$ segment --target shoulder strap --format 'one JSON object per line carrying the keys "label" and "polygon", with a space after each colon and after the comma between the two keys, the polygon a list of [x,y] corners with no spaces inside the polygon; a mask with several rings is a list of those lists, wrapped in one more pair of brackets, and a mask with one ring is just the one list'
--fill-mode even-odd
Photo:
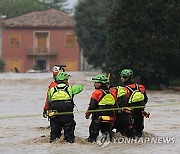
{"label": "shoulder strap", "polygon": [[[134,91],[130,86],[126,85],[126,89],[127,87],[129,91],[130,89],[131,92],[135,92]],[[135,83],[136,89],[137,90],[141,91],[140,90],[138,84]]]}
{"label": "shoulder strap", "polygon": [[68,86],[60,87],[58,87],[58,85],[54,87],[55,91],[53,92],[56,92],[60,90],[63,90],[67,92],[67,90],[65,90],[69,87]]}
{"label": "shoulder strap", "polygon": [[69,98],[73,99],[73,95],[71,96],[68,90],[68,86],[66,86],[62,89],[67,92],[67,94],[71,97]]}
{"label": "shoulder strap", "polygon": [[54,93],[58,91],[58,87],[56,85],[54,88],[54,92],[52,93]]}
{"label": "shoulder strap", "polygon": [[100,89],[103,93],[104,94],[106,95],[107,93],[105,90],[101,89]]}
{"label": "shoulder strap", "polygon": [[107,93],[105,90],[101,89],[99,89],[103,94],[101,98],[100,97],[99,101],[99,103],[102,99]]}
{"label": "shoulder strap", "polygon": [[126,84],[126,88],[132,92],[134,91],[132,88],[127,85]]}
{"label": "shoulder strap", "polygon": [[110,90],[106,91],[102,89],[100,89],[103,94],[98,103],[98,106],[107,106],[105,105],[110,106],[115,105],[115,101],[116,102],[114,97],[110,91],[108,91]]}
{"label": "shoulder strap", "polygon": [[134,84],[136,85],[136,89],[140,91],[138,84]]}
{"label": "shoulder strap", "polygon": [[[61,90],[65,91],[70,96],[71,99],[73,99],[73,96],[70,95],[67,89],[68,89],[68,86],[67,85],[63,87],[58,87],[58,86],[56,86],[54,87],[54,92],[53,92],[53,95],[55,92],[57,92]],[[72,98],[71,97],[72,97]]]}

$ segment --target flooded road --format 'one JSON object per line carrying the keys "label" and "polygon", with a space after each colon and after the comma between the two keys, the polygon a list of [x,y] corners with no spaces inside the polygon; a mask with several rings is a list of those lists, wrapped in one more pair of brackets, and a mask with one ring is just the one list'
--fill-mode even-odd
{"label": "flooded road", "polygon": [[[145,119],[145,133],[144,137],[156,138],[160,139],[158,143],[150,142],[142,143],[110,143],[107,147],[102,148],[95,143],[91,144],[84,141],[88,136],[88,128],[91,121],[84,118],[84,112],[87,108],[91,94],[94,89],[91,78],[98,73],[92,72],[69,72],[72,76],[70,79],[70,84],[84,84],[84,91],[75,97],[75,103],[77,106],[78,112],[75,107],[75,119],[77,124],[75,132],[76,138],[76,142],[73,144],[66,143],[60,140],[52,144],[48,143],[50,130],[46,127],[50,126],[48,121],[42,117],[42,113],[47,90],[48,86],[52,80],[52,73],[0,73],[0,147],[0,154],[15,154],[13,153],[22,154],[36,154],[43,153],[41,154],[78,153],[84,153],[88,154],[95,153],[139,153],[180,153],[180,93],[168,91],[163,92],[151,91],[147,91],[149,101],[146,108],[151,114],[150,119]],[[164,139],[174,140],[174,143],[163,143]]]}

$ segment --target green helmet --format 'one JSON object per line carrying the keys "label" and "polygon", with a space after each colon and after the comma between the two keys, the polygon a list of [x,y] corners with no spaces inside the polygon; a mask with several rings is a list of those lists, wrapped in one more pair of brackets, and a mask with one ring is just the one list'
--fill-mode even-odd
{"label": "green helmet", "polygon": [[133,75],[133,71],[130,69],[125,69],[121,71],[120,75],[126,77],[132,77]]}
{"label": "green helmet", "polygon": [[108,78],[104,75],[102,74],[100,74],[91,79],[95,82],[100,82],[105,84],[110,82],[109,81]]}
{"label": "green helmet", "polygon": [[70,75],[65,72],[59,72],[56,77],[56,80],[59,81],[68,80],[70,76]]}

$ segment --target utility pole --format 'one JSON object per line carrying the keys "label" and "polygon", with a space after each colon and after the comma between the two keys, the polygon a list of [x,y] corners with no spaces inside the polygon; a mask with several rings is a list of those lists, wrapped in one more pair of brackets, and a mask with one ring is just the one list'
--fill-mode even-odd
{"label": "utility pole", "polygon": [[4,14],[3,16],[0,12],[0,58],[2,55],[2,35],[3,25],[3,21],[6,17]]}

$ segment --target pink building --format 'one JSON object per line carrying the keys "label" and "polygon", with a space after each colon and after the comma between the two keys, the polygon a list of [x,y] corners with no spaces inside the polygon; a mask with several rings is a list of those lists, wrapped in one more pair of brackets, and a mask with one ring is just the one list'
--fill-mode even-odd
{"label": "pink building", "polygon": [[42,70],[51,70],[54,64],[61,64],[66,65],[66,71],[80,71],[80,50],[79,46],[77,42],[77,38],[74,33],[75,23],[72,17],[65,13],[61,11],[53,9],[50,9],[45,11],[37,11],[17,17],[10,19],[4,21],[4,29],[2,33],[2,56],[5,60],[6,64],[5,71],[15,71],[16,68],[21,72],[26,72],[31,69],[35,66],[37,66]]}

